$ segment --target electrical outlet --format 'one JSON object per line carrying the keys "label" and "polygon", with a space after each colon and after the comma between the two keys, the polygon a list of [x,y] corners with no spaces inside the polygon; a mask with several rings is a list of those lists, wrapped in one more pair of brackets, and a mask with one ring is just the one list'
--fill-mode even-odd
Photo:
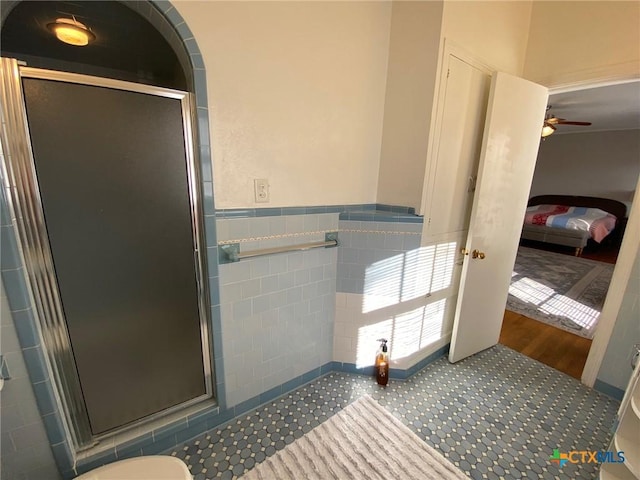
{"label": "electrical outlet", "polygon": [[254,179],[254,185],[255,203],[269,203],[269,185],[267,179]]}

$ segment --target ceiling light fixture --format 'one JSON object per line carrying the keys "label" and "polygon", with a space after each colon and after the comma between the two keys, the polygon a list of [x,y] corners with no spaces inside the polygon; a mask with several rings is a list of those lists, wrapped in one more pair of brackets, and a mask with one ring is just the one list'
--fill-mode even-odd
{"label": "ceiling light fixture", "polygon": [[77,21],[75,17],[71,19],[65,18],[58,18],[55,22],[47,24],[47,28],[54,33],[59,40],[65,43],[76,46],[85,46],[96,38],[94,34],[83,24]]}
{"label": "ceiling light fixture", "polygon": [[554,133],[556,129],[554,126],[546,122],[545,122],[542,129],[541,135],[542,139]]}

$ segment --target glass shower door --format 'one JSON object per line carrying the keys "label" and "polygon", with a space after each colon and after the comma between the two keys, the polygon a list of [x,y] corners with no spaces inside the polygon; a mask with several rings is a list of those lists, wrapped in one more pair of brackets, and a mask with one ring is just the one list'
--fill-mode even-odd
{"label": "glass shower door", "polygon": [[201,245],[202,235],[196,163],[191,152],[189,97],[186,93],[111,80],[24,68],[21,75],[33,160],[27,180],[33,183],[32,195],[21,195],[24,211],[34,210],[32,225],[44,240],[40,262],[27,262],[49,353],[60,374],[73,422],[91,430],[78,433],[79,444],[179,407],[213,397],[208,332],[208,296]]}

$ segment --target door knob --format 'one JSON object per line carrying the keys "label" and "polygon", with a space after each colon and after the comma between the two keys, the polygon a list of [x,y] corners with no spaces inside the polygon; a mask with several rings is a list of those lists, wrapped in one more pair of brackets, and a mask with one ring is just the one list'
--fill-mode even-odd
{"label": "door knob", "polygon": [[460,249],[460,253],[464,255],[469,255],[469,250],[463,247],[463,248]]}
{"label": "door knob", "polygon": [[472,253],[472,258],[477,259],[477,258],[482,259],[486,258],[485,257],[485,253],[480,251],[476,249],[474,249]]}

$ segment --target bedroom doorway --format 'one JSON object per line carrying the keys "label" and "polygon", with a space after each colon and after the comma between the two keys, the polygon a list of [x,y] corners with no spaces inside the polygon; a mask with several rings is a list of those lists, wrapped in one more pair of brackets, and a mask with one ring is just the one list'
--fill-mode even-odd
{"label": "bedroom doorway", "polygon": [[[622,127],[628,120],[617,119],[619,131],[575,132],[553,136],[545,141],[541,146],[530,196],[561,192],[573,195],[588,195],[622,201],[626,207],[626,214],[619,218],[617,228],[599,244],[590,240],[580,257],[574,257],[574,248],[550,243],[526,241],[521,242],[522,261],[516,261],[509,299],[506,308],[499,342],[583,381],[585,374],[594,380],[608,344],[618,312],[603,325],[602,314],[603,306],[619,254],[638,176],[637,156],[640,149],[636,127]],[[592,86],[570,93],[574,104],[589,105],[601,101],[604,95],[610,96],[607,105],[624,114],[626,107],[617,107],[610,93],[603,92],[608,86],[596,88]],[[609,151],[607,163],[600,161],[597,185],[576,170],[574,160],[563,163],[557,155],[580,157],[584,167],[597,158],[599,148]],[[541,315],[566,317],[589,327],[587,334],[560,326],[542,322],[532,313],[540,304],[545,311]],[[531,256],[539,256],[548,262],[559,259],[551,268],[557,270],[556,280],[549,271],[530,276]],[[598,362],[593,354],[588,372],[583,371],[598,333]],[[617,86],[619,91],[638,92],[638,81]],[[592,120],[570,110],[559,115],[564,118]],[[549,103],[561,105],[562,96],[552,93]],[[635,252],[629,259],[620,258],[625,264],[634,265]],[[512,308],[515,302],[527,305],[524,309]],[[621,98],[634,109],[633,100]],[[586,154],[591,156],[583,157],[580,152],[591,149]],[[618,157],[611,162],[611,152]],[[626,284],[618,288],[624,293]],[[571,283],[569,277],[575,277]]]}

